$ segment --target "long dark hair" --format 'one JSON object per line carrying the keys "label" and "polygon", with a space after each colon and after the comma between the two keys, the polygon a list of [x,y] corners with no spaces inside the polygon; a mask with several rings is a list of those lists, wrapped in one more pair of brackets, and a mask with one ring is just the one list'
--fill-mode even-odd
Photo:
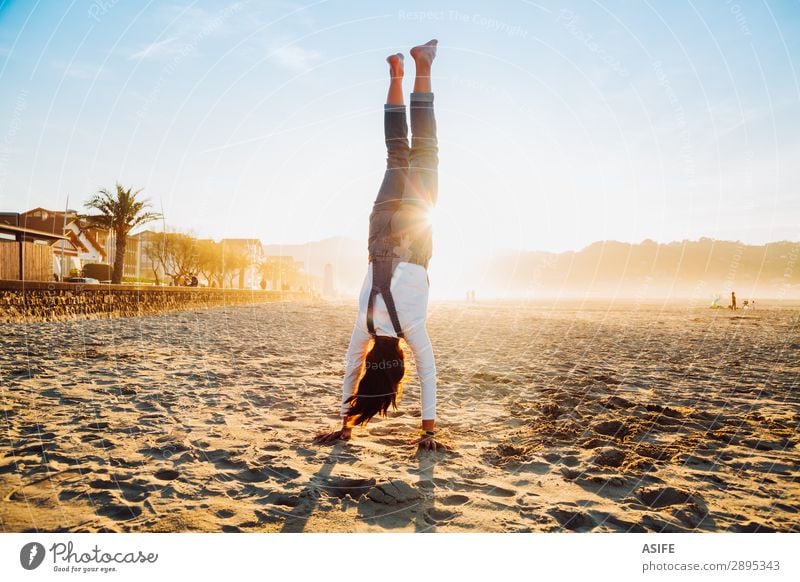
{"label": "long dark hair", "polygon": [[346,401],[349,405],[348,416],[354,417],[354,425],[366,425],[377,413],[384,417],[390,405],[395,409],[402,394],[402,381],[404,376],[405,364],[404,352],[399,344],[399,338],[387,336],[375,336],[374,342],[366,356],[362,375],[354,394]]}

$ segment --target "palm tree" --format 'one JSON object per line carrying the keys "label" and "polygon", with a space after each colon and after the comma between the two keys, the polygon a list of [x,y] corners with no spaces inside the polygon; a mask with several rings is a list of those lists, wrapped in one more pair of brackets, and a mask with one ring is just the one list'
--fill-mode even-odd
{"label": "palm tree", "polygon": [[99,211],[99,215],[88,215],[82,216],[94,226],[111,230],[115,236],[115,252],[112,277],[112,284],[120,284],[123,275],[125,252],[128,234],[137,226],[162,218],[160,214],[147,211],[150,205],[147,200],[136,200],[142,190],[133,191],[129,188],[125,189],[121,184],[117,183],[115,192],[112,193],[105,189],[101,190],[85,203],[85,207]]}

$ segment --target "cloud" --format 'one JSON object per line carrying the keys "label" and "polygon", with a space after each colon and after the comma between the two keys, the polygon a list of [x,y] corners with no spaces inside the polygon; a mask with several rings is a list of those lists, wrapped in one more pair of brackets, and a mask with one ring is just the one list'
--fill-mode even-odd
{"label": "cloud", "polygon": [[128,57],[129,60],[146,60],[153,59],[173,54],[176,52],[177,48],[174,44],[178,37],[172,37],[167,39],[155,42],[148,45],[141,50],[133,54]]}
{"label": "cloud", "polygon": [[192,52],[199,43],[211,39],[218,39],[240,33],[248,24],[245,8],[250,0],[243,2],[234,2],[212,12],[190,5],[164,5],[158,12],[155,19],[163,34],[170,36],[166,39],[154,42],[129,56],[127,60],[154,60]]}
{"label": "cloud", "polygon": [[228,4],[214,11],[209,11],[194,5],[173,5],[163,7],[159,15],[159,21],[164,25],[170,26],[170,31],[179,37],[191,36],[201,34],[205,36],[223,36],[235,33],[238,27],[229,21],[230,18],[243,12],[249,1]]}
{"label": "cloud", "polygon": [[79,80],[85,80],[92,79],[100,75],[102,69],[101,65],[78,63],[64,63],[60,61],[52,62],[53,67],[61,72],[64,78]]}
{"label": "cloud", "polygon": [[293,72],[303,72],[309,70],[313,65],[321,56],[319,52],[297,46],[284,46],[272,50],[268,57],[272,62]]}

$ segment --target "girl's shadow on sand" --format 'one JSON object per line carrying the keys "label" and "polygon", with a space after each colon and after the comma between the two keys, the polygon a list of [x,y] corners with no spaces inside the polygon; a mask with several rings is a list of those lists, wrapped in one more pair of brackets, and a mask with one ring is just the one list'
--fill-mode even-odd
{"label": "girl's shadow on sand", "polygon": [[[302,501],[288,512],[282,513],[285,518],[281,532],[297,533],[305,531],[310,518],[319,505],[320,498],[324,494],[341,499],[341,511],[353,506],[358,509],[358,518],[368,524],[373,524],[389,530],[403,528],[413,522],[416,532],[435,532],[437,524],[451,516],[451,512],[435,508],[436,498],[434,480],[434,470],[437,463],[443,458],[442,453],[433,453],[417,449],[415,455],[418,465],[414,471],[418,476],[416,486],[397,480],[378,481],[374,478],[358,478],[338,477],[333,475],[334,467],[346,459],[351,459],[349,444],[338,441],[331,446],[330,453],[318,471],[310,477],[307,487],[297,498]],[[354,525],[352,531],[358,530]]]}

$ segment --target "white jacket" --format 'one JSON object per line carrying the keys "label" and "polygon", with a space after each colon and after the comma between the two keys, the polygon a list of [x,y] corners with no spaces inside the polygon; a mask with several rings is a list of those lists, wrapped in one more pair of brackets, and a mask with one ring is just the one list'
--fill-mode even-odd
{"label": "white jacket", "polygon": [[[429,291],[429,282],[426,268],[414,263],[400,262],[394,270],[390,287],[405,340],[412,352],[421,385],[421,407],[423,420],[434,420],[436,405],[436,369],[432,345],[426,329],[426,321]],[[346,416],[346,401],[355,391],[370,344],[371,337],[366,324],[367,305],[372,285],[372,264],[370,262],[359,297],[359,311],[351,338],[346,358],[346,367],[342,389],[341,417]],[[373,316],[376,335],[397,337],[383,298],[379,293],[374,300]]]}

